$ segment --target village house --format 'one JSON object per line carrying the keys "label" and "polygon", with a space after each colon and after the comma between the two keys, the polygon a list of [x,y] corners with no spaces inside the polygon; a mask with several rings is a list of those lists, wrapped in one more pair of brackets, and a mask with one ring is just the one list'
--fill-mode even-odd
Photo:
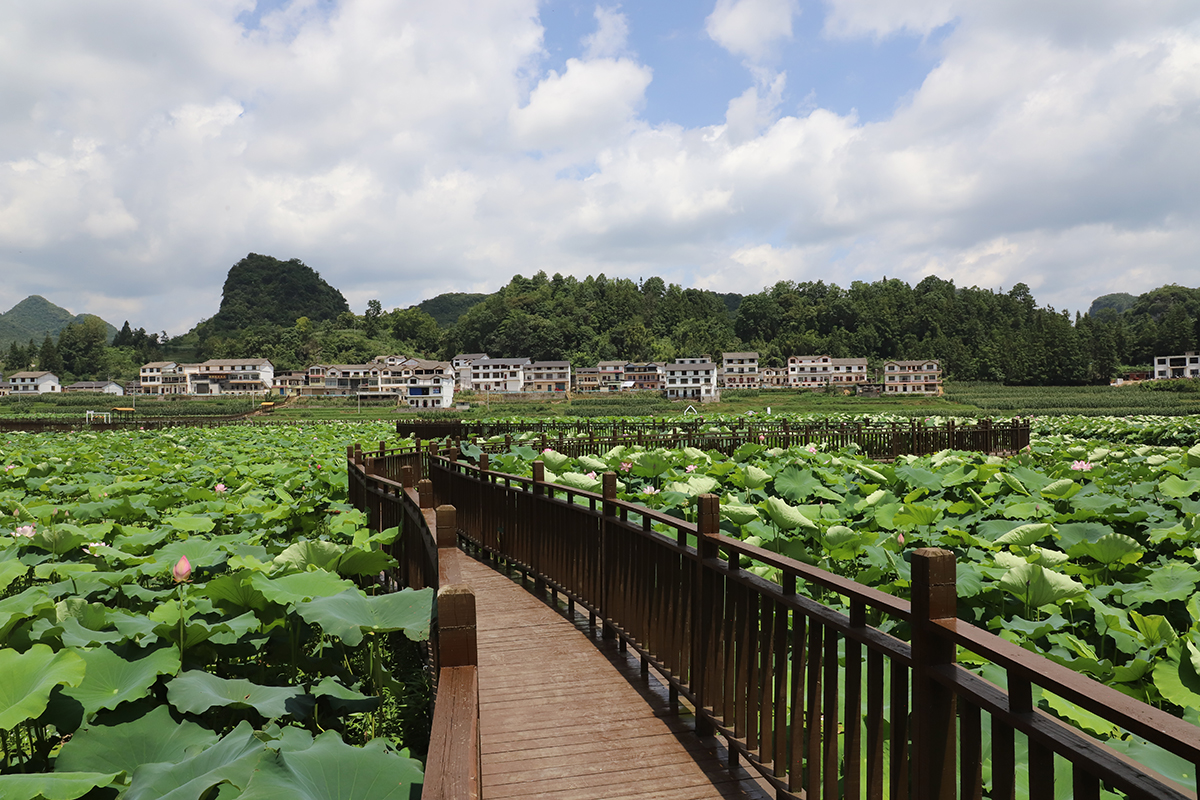
{"label": "village house", "polygon": [[574,377],[574,390],[580,392],[590,392],[599,391],[600,387],[600,372],[598,367],[580,367],[575,370]]}
{"label": "village house", "polygon": [[528,357],[522,358],[483,358],[470,363],[470,379],[472,389],[476,391],[493,392],[519,392],[523,389],[525,368],[532,363]]}
{"label": "village house", "polygon": [[622,387],[632,391],[650,391],[661,392],[666,388],[665,381],[665,362],[632,362],[625,365],[623,373]]}
{"label": "village house", "polygon": [[717,386],[717,365],[707,357],[689,357],[677,359],[665,367],[665,391],[668,399],[698,400],[702,402],[711,402],[719,400],[720,392]]}
{"label": "village house", "polygon": [[471,379],[471,365],[477,361],[488,358],[487,353],[475,353],[471,354],[459,354],[453,357],[451,362],[455,373],[456,386],[459,391],[472,390]]}
{"label": "village house", "polygon": [[1152,378],[1156,380],[1180,378],[1191,378],[1200,377],[1200,356],[1190,350],[1182,355],[1172,356],[1155,356]]}
{"label": "village house", "polygon": [[620,385],[624,379],[625,361],[600,361],[597,366],[599,373],[599,390],[607,392],[615,392],[620,390]]}
{"label": "village house", "polygon": [[867,382],[868,378],[867,363],[867,358],[832,358],[831,363],[832,369],[830,375],[831,383],[858,383]]}
{"label": "village house", "polygon": [[720,376],[721,385],[727,388],[758,388],[760,379],[759,368],[759,354],[755,352],[731,352],[722,354],[722,365]]}
{"label": "village house", "polygon": [[906,393],[913,394],[940,395],[942,391],[941,372],[939,364],[936,360],[920,360],[916,361],[887,361],[884,366],[884,385],[886,394]]}
{"label": "village house", "polygon": [[543,362],[534,362],[525,368],[523,391],[532,392],[568,392],[571,386],[571,363],[567,361],[545,361]]}
{"label": "village house", "polygon": [[378,384],[370,389],[369,394],[387,394],[396,395],[400,401],[415,409],[443,409],[452,407],[455,388],[455,371],[452,362],[422,359],[400,356],[390,356],[379,360]]}
{"label": "village house", "polygon": [[270,392],[274,383],[274,368],[270,360],[257,358],[249,359],[211,359],[199,364],[194,374],[188,373],[189,394],[206,395],[244,395]]}
{"label": "village house", "polygon": [[281,370],[274,373],[274,390],[280,396],[287,396],[300,395],[308,384],[308,372],[304,370]]}
{"label": "village house", "polygon": [[760,388],[773,389],[786,388],[789,384],[789,375],[787,367],[761,367],[759,383]]}
{"label": "village house", "polygon": [[107,381],[79,381],[66,386],[61,390],[65,393],[99,393],[119,396],[123,396],[126,393],[125,388],[116,382],[109,380]]}
{"label": "village house", "polygon": [[18,395],[56,393],[61,391],[59,378],[52,373],[44,371],[22,371],[9,376],[10,394]]}
{"label": "village house", "polygon": [[163,395],[181,395],[190,393],[188,376],[197,372],[199,364],[182,364],[172,361],[161,361],[147,363],[140,368],[138,386],[135,391],[134,387],[127,386],[127,394]]}
{"label": "village house", "polygon": [[307,373],[308,387],[304,394],[323,395],[354,395],[361,391],[367,391],[373,386],[377,386],[381,369],[379,363],[369,364],[347,364],[313,365],[308,368]]}
{"label": "village house", "polygon": [[788,385],[794,388],[812,388],[823,387],[829,382],[833,369],[832,358],[827,355],[813,355],[811,356],[793,356],[788,358]]}

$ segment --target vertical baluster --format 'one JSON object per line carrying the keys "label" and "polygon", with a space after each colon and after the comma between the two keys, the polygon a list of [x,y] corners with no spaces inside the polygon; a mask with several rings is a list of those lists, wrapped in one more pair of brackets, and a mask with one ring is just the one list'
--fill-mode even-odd
{"label": "vertical baluster", "polygon": [[[844,773],[842,797],[848,800],[858,800],[861,793],[861,752],[862,718],[861,700],[862,686],[862,661],[861,644],[847,636],[844,643],[845,662],[844,712],[843,716],[844,742],[843,769]],[[850,625],[856,628],[864,628],[866,624],[865,605],[860,601],[852,601],[850,609]]]}

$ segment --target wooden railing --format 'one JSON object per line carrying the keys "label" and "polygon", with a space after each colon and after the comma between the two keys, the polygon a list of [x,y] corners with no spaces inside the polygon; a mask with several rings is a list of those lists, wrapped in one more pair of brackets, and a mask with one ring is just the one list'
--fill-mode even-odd
{"label": "wooden railing", "polygon": [[359,446],[347,448],[348,493],[351,503],[368,514],[370,528],[381,531],[397,526],[398,534],[388,549],[399,565],[390,577],[397,585],[413,588],[433,588],[436,592],[430,632],[430,665],[436,680],[436,698],[422,793],[423,800],[478,800],[481,794],[480,775],[478,661],[475,596],[469,586],[462,583],[458,560],[464,555],[458,550],[456,510],[452,505],[434,506],[432,482],[421,478],[421,454],[414,451],[383,458],[381,452],[364,454]]}
{"label": "wooden railing", "polygon": [[[714,424],[694,421],[667,421],[597,425],[586,423],[536,423],[529,427],[538,436],[523,441],[574,456],[621,444],[649,447],[695,447],[729,454],[746,441],[774,447],[817,445],[835,450],[854,445],[865,455],[874,459],[893,459],[904,454],[925,455],[948,449],[993,453],[1016,453],[1030,444],[1030,428],[1027,419],[996,423],[985,419],[973,425],[958,425],[952,420],[942,425],[927,425],[922,422],[871,424],[861,422],[798,424],[786,422],[740,422],[725,432],[712,432]],[[423,439],[444,439],[457,443],[495,436],[505,436],[505,451],[514,443],[515,423],[479,422],[398,424],[397,429],[401,435]]]}

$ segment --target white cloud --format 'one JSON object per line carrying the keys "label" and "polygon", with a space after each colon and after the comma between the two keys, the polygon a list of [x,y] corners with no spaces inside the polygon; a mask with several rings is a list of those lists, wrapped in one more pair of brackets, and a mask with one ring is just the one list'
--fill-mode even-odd
{"label": "white cloud", "polygon": [[50,1],[12,6],[0,43],[0,308],[38,292],[67,307],[178,334],[215,310],[226,270],[249,251],[303,259],[361,306],[375,295],[390,309],[445,291],[493,290],[515,273],[554,272],[664,278],[725,291],[753,292],[779,279],[849,281],[931,274],[995,288],[1025,281],[1041,301],[1076,310],[1107,291],[1139,292],[1170,281],[1194,285],[1200,244],[1200,163],[1200,28],[1189,2],[1106,0],[1050,6],[1030,0],[896,3],[827,0],[829,36],[925,35],[952,20],[936,43],[938,64],[891,117],[868,123],[818,107],[796,112],[784,98],[787,76],[771,67],[771,51],[789,40],[795,7],[789,3],[719,2],[707,23],[708,34],[750,66],[753,86],[724,99],[725,117],[697,127],[649,123],[643,113],[653,73],[628,47],[629,22],[617,7],[595,7],[596,29],[559,71],[544,70],[545,49],[536,0],[424,3],[365,0],[288,3],[248,33],[235,20],[250,4],[114,0],[102,9]]}
{"label": "white cloud", "polygon": [[591,59],[618,56],[625,50],[629,32],[628,19],[616,9],[620,7],[606,8],[598,5],[593,13],[597,21],[597,30],[585,37],[582,43],[585,48],[585,59]]}
{"label": "white cloud", "polygon": [[716,43],[733,54],[756,63],[769,59],[774,49],[781,41],[789,40],[793,37],[792,17],[799,12],[795,0],[717,0],[715,8],[706,20],[706,32]]}

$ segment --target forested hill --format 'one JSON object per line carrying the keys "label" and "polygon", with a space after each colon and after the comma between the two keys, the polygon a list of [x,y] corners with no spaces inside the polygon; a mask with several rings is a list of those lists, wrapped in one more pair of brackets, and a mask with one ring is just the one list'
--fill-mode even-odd
{"label": "forested hill", "polygon": [[[39,295],[31,295],[6,312],[0,314],[0,346],[5,348],[14,343],[23,345],[32,340],[38,345],[42,345],[45,335],[56,336],[70,324],[83,325],[91,315],[85,314],[76,315]],[[102,320],[107,338],[110,342],[118,330],[107,322]]]}
{"label": "forested hill", "polygon": [[212,318],[198,326],[197,331],[202,341],[212,335],[226,334],[250,327],[267,325],[292,327],[301,316],[317,322],[333,319],[350,308],[342,293],[323,280],[318,273],[296,258],[285,262],[272,257],[252,253],[229,269],[223,288],[220,309]]}

